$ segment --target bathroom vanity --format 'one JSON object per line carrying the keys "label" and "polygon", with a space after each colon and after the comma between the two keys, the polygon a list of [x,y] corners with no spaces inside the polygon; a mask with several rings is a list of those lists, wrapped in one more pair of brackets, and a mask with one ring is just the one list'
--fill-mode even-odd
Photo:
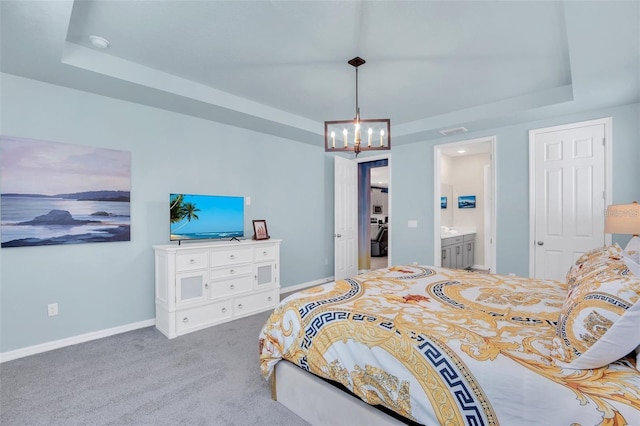
{"label": "bathroom vanity", "polygon": [[474,265],[475,251],[475,239],[476,233],[474,228],[465,229],[447,228],[442,230],[441,235],[441,266],[446,268],[465,269],[472,267]]}

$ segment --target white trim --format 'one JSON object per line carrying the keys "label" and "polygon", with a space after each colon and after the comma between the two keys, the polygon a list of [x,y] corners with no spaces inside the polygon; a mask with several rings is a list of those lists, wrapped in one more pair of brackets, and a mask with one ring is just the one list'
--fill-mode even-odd
{"label": "white trim", "polygon": [[[73,345],[103,338],[151,326],[155,326],[155,318],[138,322],[70,337],[27,347],[11,351],[0,353],[0,363],[2,363],[21,358]],[[280,294],[296,291],[323,284],[334,281],[333,276],[296,285],[280,288]]]}
{"label": "white trim", "polygon": [[[533,278],[535,269],[535,251],[530,248],[534,246],[536,233],[535,226],[535,170],[536,165],[535,160],[534,144],[535,138],[538,134],[565,130],[602,124],[605,128],[605,161],[604,165],[605,169],[605,207],[611,204],[612,200],[612,148],[613,142],[612,121],[612,117],[606,117],[598,119],[590,120],[548,127],[529,130],[529,231],[529,276]],[[612,238],[611,234],[605,234],[605,244],[611,244]]]}
{"label": "white trim", "polygon": [[[490,143],[490,159],[491,175],[492,197],[491,208],[492,212],[491,219],[491,231],[489,235],[485,234],[484,238],[492,241],[489,259],[491,263],[484,262],[487,268],[490,268],[492,273],[496,273],[497,264],[496,253],[496,239],[497,225],[496,218],[497,212],[496,149],[496,136],[487,136],[484,137],[437,145],[434,145],[434,198],[433,202],[434,210],[434,258],[432,264],[435,266],[441,266],[441,260],[439,254],[441,249],[440,230],[440,218],[441,210],[440,203],[441,191],[440,168],[441,152],[444,147],[448,148],[458,146],[479,143]],[[485,259],[488,257],[485,252]]]}
{"label": "white trim", "polygon": [[73,345],[103,338],[155,325],[155,319],[151,319],[111,328],[74,336],[67,338],[40,344],[2,353],[0,353],[0,363],[2,363],[16,359]]}

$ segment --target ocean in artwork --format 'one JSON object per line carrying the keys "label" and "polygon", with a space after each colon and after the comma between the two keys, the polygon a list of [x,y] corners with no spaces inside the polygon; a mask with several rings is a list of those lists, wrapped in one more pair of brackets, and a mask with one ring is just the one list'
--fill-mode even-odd
{"label": "ocean in artwork", "polygon": [[12,247],[121,241],[130,241],[130,201],[131,153],[125,151],[0,135],[0,238],[2,247]]}
{"label": "ocean in artwork", "polygon": [[[37,245],[65,244],[87,242],[126,241],[130,240],[130,203],[126,201],[104,201],[48,197],[3,195],[1,199],[1,228],[0,237],[3,247]],[[58,215],[50,213],[58,211]]]}

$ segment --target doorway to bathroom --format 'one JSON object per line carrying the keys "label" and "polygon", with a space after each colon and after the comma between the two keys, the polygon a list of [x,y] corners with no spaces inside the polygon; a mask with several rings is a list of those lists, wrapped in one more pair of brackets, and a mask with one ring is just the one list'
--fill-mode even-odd
{"label": "doorway to bathroom", "polygon": [[495,196],[496,192],[495,165],[495,136],[475,139],[434,146],[434,236],[434,265],[460,269],[483,270],[489,272],[496,272],[495,244],[496,212]]}

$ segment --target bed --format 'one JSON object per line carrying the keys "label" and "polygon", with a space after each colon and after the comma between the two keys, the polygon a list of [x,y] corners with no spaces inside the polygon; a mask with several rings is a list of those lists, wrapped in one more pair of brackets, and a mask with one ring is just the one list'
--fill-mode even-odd
{"label": "bed", "polygon": [[[261,375],[271,380],[274,398],[294,398],[289,407],[313,424],[320,424],[324,412],[335,414],[338,419],[327,423],[362,424],[362,418],[350,409],[343,409],[340,401],[382,407],[403,423],[430,425],[640,425],[640,374],[634,349],[640,345],[640,277],[636,259],[630,258],[615,244],[587,252],[570,268],[565,282],[476,273],[428,266],[395,266],[303,290],[282,300],[259,334]],[[397,419],[382,413],[368,424],[394,423]],[[282,381],[278,375],[281,369],[288,374]],[[320,385],[310,390],[306,387],[312,382]],[[335,394],[339,401],[320,393]],[[324,382],[346,389],[349,394]]]}

